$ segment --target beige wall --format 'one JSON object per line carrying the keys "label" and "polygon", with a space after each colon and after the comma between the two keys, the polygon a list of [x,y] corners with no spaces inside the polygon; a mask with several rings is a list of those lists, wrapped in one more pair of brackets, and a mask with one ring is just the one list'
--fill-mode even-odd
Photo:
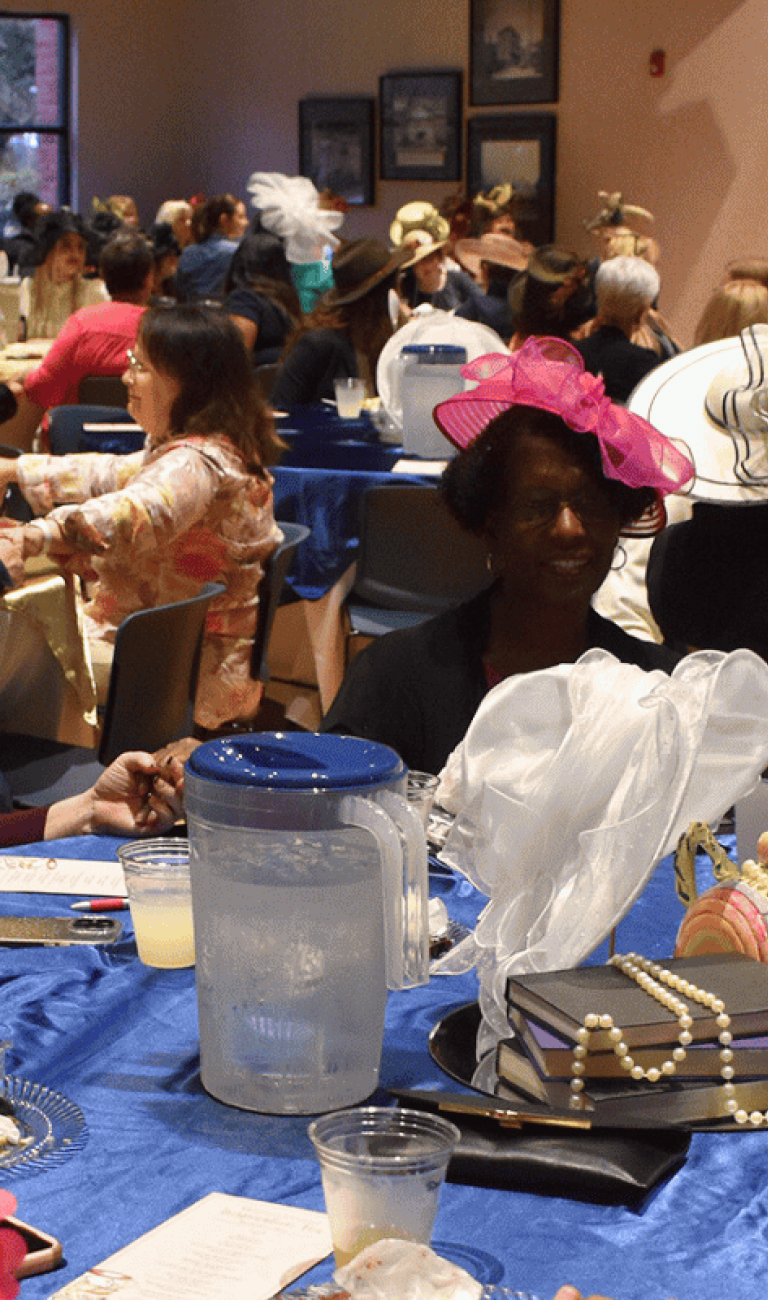
{"label": "beige wall", "polygon": [[[226,6],[210,1],[73,0],[70,6],[79,54],[79,202],[84,209],[93,194],[126,190],[136,194],[145,221],[163,198],[198,190],[243,189],[253,169],[293,172],[297,169],[297,100],[307,95],[377,95],[379,74],[400,69],[467,67],[469,0],[423,0],[416,6],[400,0],[313,0],[230,0]],[[618,190],[655,213],[654,232],[662,245],[662,306],[687,343],[700,308],[730,256],[768,252],[758,188],[768,168],[765,69],[768,38],[762,0],[561,0],[562,26],[557,179],[557,239],[589,252],[582,221],[596,210],[598,189]],[[416,196],[439,200],[452,186],[378,182],[376,207],[356,210],[347,219],[344,233],[385,235],[398,205]],[[667,50],[667,73],[661,80],[648,76],[648,56],[656,46]],[[40,0],[27,8],[41,12]]]}

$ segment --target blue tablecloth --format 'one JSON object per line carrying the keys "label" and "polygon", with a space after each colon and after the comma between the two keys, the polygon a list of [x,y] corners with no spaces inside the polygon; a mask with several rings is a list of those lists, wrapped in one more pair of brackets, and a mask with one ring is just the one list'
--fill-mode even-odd
{"label": "blue tablecloth", "polygon": [[[90,1134],[86,1148],[55,1169],[7,1182],[19,1199],[18,1215],[61,1237],[67,1262],[63,1271],[23,1282],[22,1300],[43,1296],[213,1189],[317,1209],[323,1208],[319,1174],[306,1134],[306,1120],[259,1116],[227,1108],[206,1095],[200,1084],[193,971],[154,971],[138,962],[126,911],[126,936],[114,949],[0,949],[0,1019],[14,1040],[11,1071],[59,1090],[83,1108]],[[551,1296],[562,1281],[624,1300],[763,1300],[768,1278],[768,1133],[695,1134],[686,1165],[638,1210],[449,1184],[444,1188],[434,1238],[435,1248],[471,1269],[479,1278]],[[475,977],[435,978],[427,988],[389,995],[382,1086],[451,1086],[427,1055],[427,1033],[448,1010],[475,997]],[[618,945],[662,957],[669,956],[682,911],[674,896],[670,863],[664,862],[619,930]],[[433,879],[455,919],[472,920],[480,901],[466,881]],[[78,839],[50,843],[31,851],[54,856],[111,857],[115,840]],[[0,894],[2,911],[68,914],[68,898]],[[330,1276],[330,1260],[314,1269],[314,1281]]]}
{"label": "blue tablecloth", "polygon": [[285,467],[281,465],[274,469],[274,515],[279,520],[304,524],[311,529],[311,534],[298,549],[290,572],[289,585],[299,598],[313,600],[324,596],[356,559],[359,539],[359,511],[362,494],[370,487],[393,482],[424,482],[421,478],[367,470]]}

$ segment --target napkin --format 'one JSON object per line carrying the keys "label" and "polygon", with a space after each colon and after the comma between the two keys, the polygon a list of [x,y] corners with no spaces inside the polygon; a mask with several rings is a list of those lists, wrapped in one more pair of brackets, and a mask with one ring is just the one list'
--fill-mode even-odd
{"label": "napkin", "polygon": [[386,1238],[367,1247],[345,1266],[336,1270],[333,1279],[349,1293],[351,1300],[480,1300],[483,1288],[467,1271],[438,1255],[427,1246],[404,1240]]}
{"label": "napkin", "polygon": [[509,1032],[505,998],[506,977],[514,973],[577,966],[596,948],[631,907],[658,864],[693,820],[716,824],[734,801],[753,787],[768,762],[768,665],[749,651],[701,651],[684,658],[671,676],[622,663],[603,650],[590,650],[574,664],[511,677],[490,691],[442,775],[436,801],[457,816],[439,857],[465,874],[489,899],[472,934],[433,966],[432,971],[449,974],[478,966],[483,1021],[478,1039],[479,1057]]}

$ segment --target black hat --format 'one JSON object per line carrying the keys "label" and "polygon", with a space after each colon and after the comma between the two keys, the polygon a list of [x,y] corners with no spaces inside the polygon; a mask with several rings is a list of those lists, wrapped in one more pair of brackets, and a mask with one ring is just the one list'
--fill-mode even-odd
{"label": "black hat", "polygon": [[68,209],[62,208],[46,213],[35,228],[34,233],[36,244],[36,265],[42,265],[59,240],[71,233],[78,234],[87,244],[87,233],[85,225],[81,217]]}
{"label": "black hat", "polygon": [[149,238],[152,245],[154,258],[158,260],[171,254],[179,256],[181,251],[180,246],[173,232],[172,226],[167,222],[155,222],[149,230]]}

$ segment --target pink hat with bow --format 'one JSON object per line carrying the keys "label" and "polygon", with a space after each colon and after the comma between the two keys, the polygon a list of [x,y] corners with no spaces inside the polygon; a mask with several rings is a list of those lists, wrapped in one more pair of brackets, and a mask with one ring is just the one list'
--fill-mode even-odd
{"label": "pink hat with bow", "polygon": [[536,407],[559,416],[572,430],[593,435],[599,441],[604,475],[634,488],[652,487],[658,495],[657,507],[624,531],[638,535],[653,535],[663,527],[665,517],[662,496],[678,491],[693,479],[696,469],[687,455],[643,418],[614,403],[605,395],[603,380],[585,371],[580,353],[563,339],[531,336],[520,350],[510,355],[488,354],[467,363],[460,371],[465,379],[476,381],[477,387],[454,396],[435,407],[433,417],[439,429],[460,451],[469,446],[495,417],[517,405]]}

